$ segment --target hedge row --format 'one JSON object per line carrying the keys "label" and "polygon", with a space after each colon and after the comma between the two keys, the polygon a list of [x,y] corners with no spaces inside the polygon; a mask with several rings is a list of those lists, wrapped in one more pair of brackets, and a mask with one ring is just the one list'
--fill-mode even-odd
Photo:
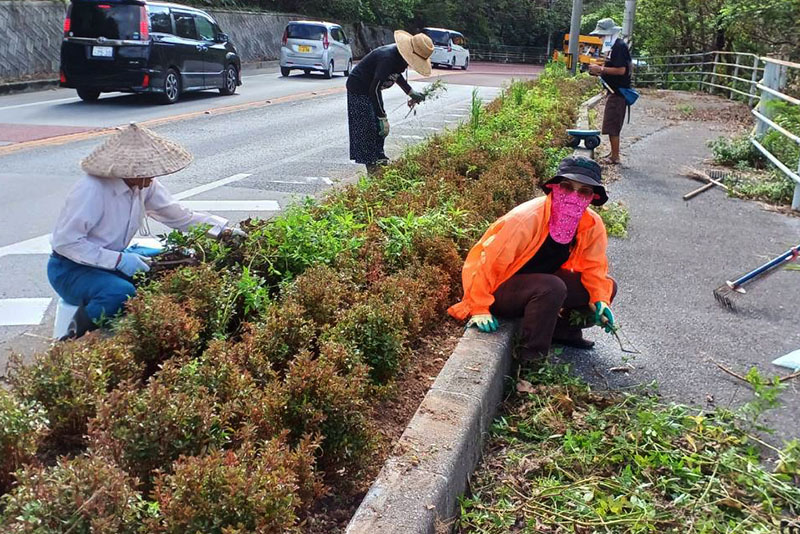
{"label": "hedge row", "polygon": [[355,479],[376,447],[373,408],[379,398],[403,393],[392,389],[392,381],[412,363],[418,340],[446,317],[445,309],[459,297],[462,256],[493,219],[536,194],[539,181],[548,177],[565,151],[564,130],[574,123],[577,108],[592,82],[569,77],[555,65],[534,82],[516,83],[485,108],[476,99],[470,123],[412,150],[378,176],[332,192],[323,202],[307,201],[268,221],[248,221],[249,236],[242,241],[213,242],[199,233],[170,236],[173,255],[190,250],[203,261],[198,265],[161,273],[146,282],[113,327],[114,336],[91,335],[74,342],[60,343],[25,367],[17,360],[11,368],[12,392],[0,392],[0,479],[2,532],[279,533],[297,531],[315,500]]}

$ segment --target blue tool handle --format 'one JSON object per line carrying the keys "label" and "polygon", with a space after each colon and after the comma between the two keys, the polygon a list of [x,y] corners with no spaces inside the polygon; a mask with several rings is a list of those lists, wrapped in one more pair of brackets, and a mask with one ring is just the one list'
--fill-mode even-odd
{"label": "blue tool handle", "polygon": [[778,257],[743,276],[732,283],[733,288],[736,288],[769,270],[781,264],[800,251],[800,245],[797,246],[790,249]]}

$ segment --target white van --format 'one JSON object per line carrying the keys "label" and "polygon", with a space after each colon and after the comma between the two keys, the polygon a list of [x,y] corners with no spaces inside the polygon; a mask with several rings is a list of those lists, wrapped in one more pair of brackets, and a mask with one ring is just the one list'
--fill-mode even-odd
{"label": "white van", "polygon": [[282,40],[280,67],[282,76],[289,76],[291,70],[302,70],[307,74],[312,71],[322,72],[326,78],[331,78],[335,72],[342,72],[344,76],[349,76],[352,66],[352,59],[353,55],[349,40],[340,25],[326,22],[310,21],[293,21],[287,25]]}
{"label": "white van", "polygon": [[431,38],[434,44],[434,50],[431,60],[433,66],[448,66],[449,68],[460,67],[464,70],[468,69],[470,57],[466,39],[460,32],[452,30],[440,28],[424,28],[423,32]]}

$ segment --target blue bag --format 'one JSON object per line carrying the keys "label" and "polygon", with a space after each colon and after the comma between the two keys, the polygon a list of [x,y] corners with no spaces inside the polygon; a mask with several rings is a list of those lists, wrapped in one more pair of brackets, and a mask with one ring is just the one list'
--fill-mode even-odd
{"label": "blue bag", "polygon": [[631,106],[636,103],[640,95],[635,89],[629,88],[618,88],[619,94],[625,99],[627,106]]}

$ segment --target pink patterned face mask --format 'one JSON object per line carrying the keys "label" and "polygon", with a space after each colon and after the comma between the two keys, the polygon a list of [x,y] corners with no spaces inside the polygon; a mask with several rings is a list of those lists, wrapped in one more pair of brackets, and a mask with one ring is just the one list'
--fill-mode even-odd
{"label": "pink patterned face mask", "polygon": [[554,241],[561,244],[567,244],[571,242],[576,233],[579,222],[583,214],[590,204],[593,198],[593,193],[587,194],[560,186],[563,184],[556,184],[551,188],[552,204],[549,225],[549,232]]}

